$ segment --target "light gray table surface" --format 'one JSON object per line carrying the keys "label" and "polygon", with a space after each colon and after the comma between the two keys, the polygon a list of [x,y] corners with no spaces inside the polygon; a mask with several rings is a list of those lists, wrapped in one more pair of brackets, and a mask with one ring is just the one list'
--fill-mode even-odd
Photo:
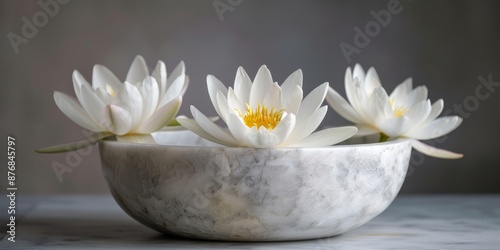
{"label": "light gray table surface", "polygon": [[[367,249],[500,249],[500,195],[453,195],[399,196],[387,210],[366,224],[356,229],[336,237],[303,241],[287,242],[261,242],[257,243],[235,242],[215,242],[186,239],[163,235],[144,226],[132,219],[120,209],[111,196],[52,196],[48,197],[36,196],[25,197],[21,195],[17,199],[17,222],[15,243],[8,241],[4,229],[1,234],[0,249],[84,249],[88,248],[103,249],[247,249]],[[6,210],[5,195],[3,195],[0,209]]]}

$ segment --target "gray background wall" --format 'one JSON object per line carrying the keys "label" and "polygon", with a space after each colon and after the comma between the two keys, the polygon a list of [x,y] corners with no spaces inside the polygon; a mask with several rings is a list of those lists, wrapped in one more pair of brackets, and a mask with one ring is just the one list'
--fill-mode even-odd
{"label": "gray background wall", "polygon": [[[281,83],[290,73],[299,68],[303,69],[306,93],[325,81],[344,94],[343,77],[346,68],[358,62],[366,67],[375,66],[386,88],[391,90],[407,77],[413,77],[415,85],[428,85],[432,102],[442,97],[445,101],[445,109],[453,109],[453,105],[467,103],[469,109],[461,126],[441,142],[437,146],[466,154],[462,160],[440,160],[414,154],[413,163],[403,189],[403,193],[486,192],[500,192],[499,143],[499,117],[500,91],[491,92],[489,97],[479,101],[475,96],[480,76],[500,82],[500,22],[498,1],[401,1],[401,12],[391,16],[391,21],[348,61],[338,46],[343,42],[354,45],[355,27],[363,28],[375,19],[369,12],[387,10],[389,1],[291,1],[247,0],[185,1],[70,1],[59,8],[26,44],[19,44],[17,54],[7,36],[11,32],[22,36],[23,16],[30,20],[37,16],[43,24],[42,7],[35,1],[3,0],[0,4],[0,109],[1,115],[0,130],[4,139],[9,133],[17,138],[18,161],[17,178],[21,192],[26,194],[77,193],[102,193],[107,191],[100,169],[99,156],[96,148],[59,181],[51,168],[54,162],[65,164],[68,154],[40,155],[33,152],[35,148],[74,140],[83,137],[82,130],[63,115],[54,104],[52,94],[56,90],[73,95],[71,73],[76,68],[90,80],[92,66],[97,63],[106,65],[123,80],[134,56],[141,53],[152,68],[158,59],[165,61],[170,70],[181,60],[185,61],[192,81],[180,114],[188,114],[188,104],[193,104],[207,114],[215,114],[206,93],[205,76],[212,73],[227,85],[231,85],[238,66],[243,66],[253,76],[260,65],[267,64],[276,80]],[[330,110],[324,125],[342,125],[348,123]],[[219,18],[213,3],[235,4]],[[5,185],[6,168],[0,170],[1,184]]]}

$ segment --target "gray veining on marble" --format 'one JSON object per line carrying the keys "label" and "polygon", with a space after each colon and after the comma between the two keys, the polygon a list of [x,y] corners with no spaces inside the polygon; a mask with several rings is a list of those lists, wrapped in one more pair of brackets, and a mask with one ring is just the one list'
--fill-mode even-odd
{"label": "gray veining on marble", "polygon": [[152,228],[165,233],[211,240],[258,241],[297,240],[327,237],[343,233],[364,224],[387,208],[399,191],[405,177],[411,150],[410,141],[403,141],[365,145],[316,148],[297,148],[263,149],[216,147],[171,147],[106,141],[100,144],[103,170],[112,194],[123,209],[135,219]]}
{"label": "gray veining on marble", "polygon": [[0,242],[0,249],[210,249],[274,249],[337,250],[380,249],[409,249],[476,250],[481,249],[496,250],[500,249],[500,195],[454,195],[452,196],[404,196],[396,198],[389,208],[372,220],[360,227],[335,237],[305,241],[257,243],[235,242],[200,241],[164,235],[148,228],[135,221],[122,211],[111,196],[93,196],[19,197],[19,205],[31,208],[23,210],[18,222],[16,243],[12,243],[3,238]]}

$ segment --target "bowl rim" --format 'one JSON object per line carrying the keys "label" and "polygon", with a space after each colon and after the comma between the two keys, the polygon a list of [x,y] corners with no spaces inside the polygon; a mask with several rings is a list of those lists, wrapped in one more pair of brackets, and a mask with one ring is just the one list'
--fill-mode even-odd
{"label": "bowl rim", "polygon": [[221,145],[219,146],[192,145],[171,145],[143,143],[138,143],[121,141],[111,140],[104,139],[99,142],[99,145],[103,144],[108,145],[113,147],[118,146],[125,146],[131,148],[146,148],[150,147],[159,148],[164,148],[195,149],[217,149],[246,150],[250,149],[259,150],[267,150],[271,149],[276,150],[295,150],[299,149],[304,150],[313,150],[336,149],[344,148],[363,147],[375,147],[386,146],[396,144],[406,143],[410,144],[413,139],[407,138],[396,138],[396,139],[384,142],[358,143],[360,144],[338,145],[338,144],[329,146],[319,147],[285,147],[263,148],[237,147],[230,147]]}

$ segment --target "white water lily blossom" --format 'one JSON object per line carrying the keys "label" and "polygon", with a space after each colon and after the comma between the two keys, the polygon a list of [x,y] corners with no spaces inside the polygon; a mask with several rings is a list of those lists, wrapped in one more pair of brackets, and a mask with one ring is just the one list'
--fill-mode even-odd
{"label": "white water lily blossom", "polygon": [[302,83],[303,77],[300,69],[290,75],[281,86],[274,82],[270,72],[264,64],[258,71],[253,82],[242,67],[238,68],[233,88],[226,88],[218,79],[211,75],[207,75],[207,85],[210,98],[214,107],[220,118],[227,124],[228,128],[222,128],[213,122],[192,105],[191,110],[194,120],[181,116],[176,119],[183,126],[206,139],[227,146],[261,148],[286,147],[315,147],[331,145],[343,141],[356,133],[357,129],[352,126],[327,129],[313,133],[321,123],[327,111],[327,106],[320,107],[327,93],[328,83],[324,83],[312,91],[307,97],[303,99]]}
{"label": "white water lily blossom", "polygon": [[[76,69],[73,73],[73,85],[77,99],[56,91],[54,95],[55,103],[64,114],[74,122],[84,128],[96,133],[99,139],[115,135],[117,140],[128,141],[154,142],[149,134],[159,130],[178,129],[182,127],[176,122],[175,117],[180,108],[182,101],[182,97],[188,86],[188,78],[185,74],[185,67],[182,61],[178,65],[168,77],[165,65],[162,61],[158,62],[151,75],[143,57],[137,56],[132,63],[123,84],[109,69],[101,65],[95,65],[92,74],[92,86]],[[67,144],[39,150],[39,152],[57,152],[77,149],[77,145]],[[79,144],[85,147],[85,142]]]}
{"label": "white water lily blossom", "polygon": [[462,118],[455,116],[448,116],[437,118],[443,110],[444,101],[440,99],[431,105],[430,101],[427,97],[428,92],[426,86],[419,86],[413,90],[411,77],[398,85],[389,96],[382,86],[377,73],[373,67],[365,73],[361,66],[357,64],[352,72],[348,67],[345,76],[345,88],[348,102],[331,87],[328,91],[326,100],[334,110],[346,119],[356,124],[359,130],[356,136],[362,136],[380,133],[382,142],[394,138],[410,138],[415,149],[427,155],[442,158],[454,159],[463,157],[463,155],[430,146],[419,141],[440,137],[452,131],[461,124]]}

